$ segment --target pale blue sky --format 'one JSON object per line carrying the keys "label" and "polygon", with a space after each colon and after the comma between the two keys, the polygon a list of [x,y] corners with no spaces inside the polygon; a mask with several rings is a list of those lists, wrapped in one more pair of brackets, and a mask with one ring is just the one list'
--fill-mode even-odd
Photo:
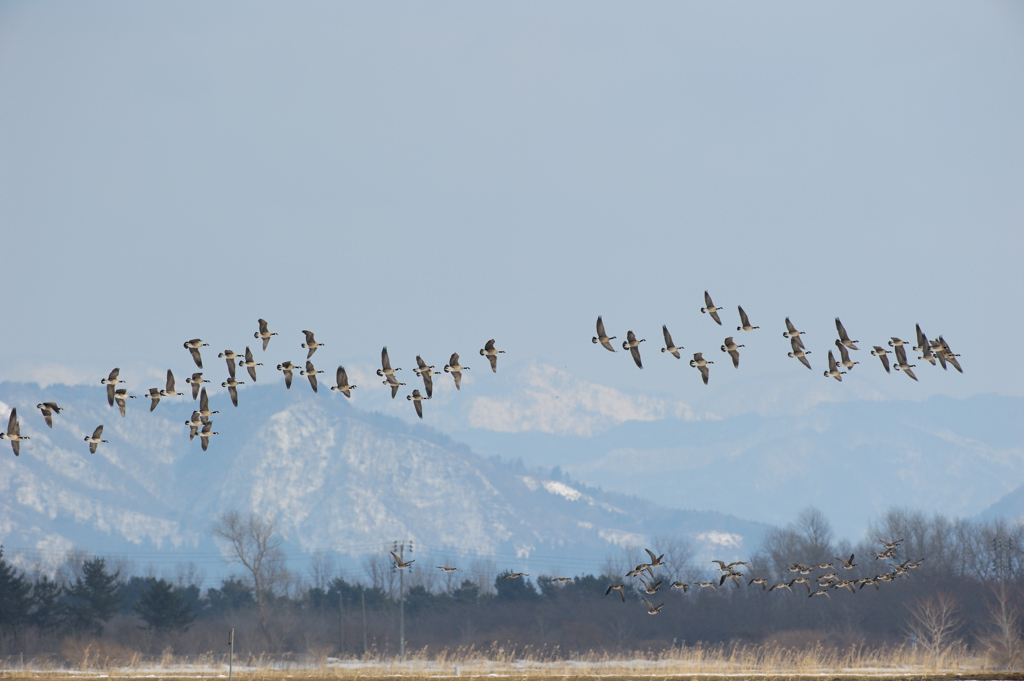
{"label": "pale blue sky", "polygon": [[[369,368],[385,343],[408,371],[417,352],[440,367],[454,349],[469,363],[487,338],[497,337],[510,373],[538,362],[631,394],[681,400],[698,410],[755,409],[767,393],[782,399],[806,392],[877,399],[1024,393],[1021,364],[1009,350],[1023,334],[1024,282],[1024,5],[1017,3],[173,3],[0,3],[0,286],[5,302],[0,334],[0,378],[97,382],[109,369],[192,371],[182,341],[198,336],[211,343],[207,375],[223,379],[216,351],[251,344],[257,316],[282,333],[261,361],[300,360],[301,329],[312,328],[326,346],[315,358],[328,372],[338,363]],[[961,352],[966,375],[922,367],[919,384],[881,371],[867,349],[895,334],[911,340],[916,321]],[[860,366],[841,386],[820,376],[838,314],[861,342]],[[644,372],[589,343],[597,313],[621,339],[629,327],[646,339]],[[658,353],[662,322],[689,351],[702,350],[719,362],[706,388],[695,371]],[[748,335],[740,372],[717,349],[735,324],[738,302],[763,329]],[[788,315],[807,332],[814,373],[787,358],[782,321]],[[705,288],[726,308],[724,330],[699,313]]]}

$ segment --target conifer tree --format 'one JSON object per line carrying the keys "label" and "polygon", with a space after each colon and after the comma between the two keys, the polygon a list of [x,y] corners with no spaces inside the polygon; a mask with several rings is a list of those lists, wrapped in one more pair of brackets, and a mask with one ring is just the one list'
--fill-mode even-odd
{"label": "conifer tree", "polygon": [[58,628],[64,623],[67,612],[65,604],[61,602],[62,590],[60,583],[43,576],[35,582],[32,591],[32,605],[31,622],[36,626],[45,630],[52,630]]}
{"label": "conifer tree", "polygon": [[105,559],[97,558],[83,562],[83,576],[78,578],[68,593],[73,599],[71,613],[76,625],[85,629],[91,629],[98,635],[102,634],[103,627],[119,610],[122,599],[117,582],[119,572],[110,575],[106,570]]}
{"label": "conifer tree", "polygon": [[19,626],[28,622],[31,603],[29,596],[30,586],[21,574],[10,564],[4,560],[2,546],[0,546],[0,631],[13,631]]}
{"label": "conifer tree", "polygon": [[134,607],[146,623],[149,629],[164,632],[172,630],[187,631],[196,617],[192,607],[171,583],[163,579],[150,580],[148,588],[144,589],[139,600]]}

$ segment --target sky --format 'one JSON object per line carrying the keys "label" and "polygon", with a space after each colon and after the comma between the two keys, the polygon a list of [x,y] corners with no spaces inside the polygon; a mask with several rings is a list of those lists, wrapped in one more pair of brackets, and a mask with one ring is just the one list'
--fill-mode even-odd
{"label": "sky", "polygon": [[[417,353],[440,369],[454,350],[475,370],[462,391],[492,378],[477,350],[497,338],[501,370],[526,381],[554,370],[572,385],[609,391],[597,414],[620,421],[629,409],[667,408],[675,414],[785,413],[825,399],[922,400],[932,396],[1024,395],[1024,370],[1007,350],[1023,334],[1024,282],[1024,6],[1018,3],[650,3],[6,2],[0,6],[0,282],[5,305],[0,332],[0,380],[95,384],[115,365],[140,392],[170,367],[182,377],[194,369],[181,343],[196,336],[208,342],[207,378],[224,380],[215,352],[251,345],[259,316],[280,334],[258,361],[304,360],[301,329],[312,329],[325,347],[313,358],[329,375],[338,363],[369,379],[362,404],[412,415],[407,405],[392,404],[372,373],[384,344],[408,377]],[[895,335],[912,341],[915,322],[960,352],[964,375],[920,366],[918,383],[884,372],[867,350]],[[860,345],[859,366],[842,384],[821,377],[838,315]],[[620,342],[630,328],[643,338],[644,371],[590,343],[598,313]],[[702,385],[696,370],[659,352],[663,323],[685,349],[715,359],[710,386]],[[788,315],[805,332],[814,372],[788,358],[783,321]],[[718,349],[727,334],[746,345],[738,371]],[[706,289],[724,310],[721,328],[699,312]],[[736,305],[744,305],[758,331],[736,334]]]}

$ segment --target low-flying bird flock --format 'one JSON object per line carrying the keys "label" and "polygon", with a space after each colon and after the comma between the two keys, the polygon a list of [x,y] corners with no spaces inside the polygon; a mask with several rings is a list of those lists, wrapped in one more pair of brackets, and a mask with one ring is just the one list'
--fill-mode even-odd
{"label": "low-flying bird flock", "polygon": [[[219,412],[209,410],[209,398],[204,384],[211,382],[203,376],[202,348],[210,346],[198,337],[182,343],[199,370],[186,379],[193,401],[199,400],[199,407],[185,423],[189,430],[189,439],[200,438],[203,452],[209,448],[210,437],[220,434],[212,429],[211,416]],[[247,382],[237,380],[237,367],[244,367],[253,384],[257,382],[257,367],[263,366],[263,362],[257,362],[250,347],[246,346],[244,355],[227,348],[216,356],[226,362],[228,377],[220,384],[227,390],[233,406],[239,407],[239,389]],[[295,371],[307,379],[314,393],[318,392],[318,375],[326,372],[316,368],[311,360],[315,352],[327,344],[316,341],[314,331],[302,330],[304,340],[299,346],[307,351],[304,368],[287,360],[275,366],[283,373],[286,390],[291,388]],[[434,377],[442,374],[417,355],[414,373],[423,383],[423,392],[415,388],[406,398],[413,403],[417,417],[423,418],[423,401],[433,398]],[[121,369],[115,368],[99,382],[106,387],[108,405],[112,407],[116,404],[122,417],[126,416],[127,400],[138,398],[119,386],[126,382],[119,377]],[[168,369],[164,388],[154,387],[140,397],[151,400],[149,412],[154,411],[162,399],[189,396],[176,390],[176,381],[173,371]],[[381,368],[376,371],[390,391],[393,400],[405,384],[396,377],[402,367],[392,368],[386,345],[381,353]],[[21,426],[15,407],[11,412],[6,432],[0,431],[0,439],[10,440],[15,456],[20,456],[20,442],[31,438],[21,435]],[[462,374],[471,367],[461,365],[458,352],[452,354],[442,371],[452,375],[456,390],[461,390]],[[350,398],[357,385],[351,384],[344,366],[338,365],[336,372],[336,384],[330,389]],[[497,349],[495,339],[489,339],[478,352],[488,359],[492,372],[497,373],[498,356],[506,351]],[[268,322],[261,318],[253,338],[262,341],[262,349],[266,352],[272,337],[280,334],[270,331]],[[53,428],[53,416],[63,411],[56,402],[47,402],[37,405],[48,427]],[[83,440],[89,444],[89,453],[96,454],[99,445],[109,441],[102,438],[103,424]]]}
{"label": "low-flying bird flock", "polygon": [[[859,340],[852,340],[838,317],[835,321],[838,337],[834,342],[840,357],[837,363],[832,350],[828,349],[828,368],[823,375],[841,382],[844,375],[860,362],[851,359],[850,351],[858,351]],[[922,353],[918,359],[941,365],[944,370],[950,365],[963,374],[958,358],[942,336],[930,341],[917,324],[916,326],[917,345],[912,350]],[[914,380],[918,380],[912,369],[917,365],[908,363],[904,341],[893,336],[887,343],[894,351],[896,361],[891,368],[887,349],[881,346],[873,346],[871,354],[879,357],[886,372],[890,374],[892,367],[905,373]],[[811,351],[807,350],[803,338],[804,332],[797,329],[788,316],[783,337],[789,340],[791,349],[787,356],[797,359],[808,369],[812,369],[809,357]],[[640,346],[647,339],[638,339],[633,330],[628,330],[622,348],[629,351],[636,366],[643,370]],[[598,316],[596,324],[597,335],[591,341],[612,352],[617,352],[611,342],[617,337],[608,335],[602,316]],[[728,354],[735,369],[740,366],[740,350],[745,344],[737,343],[734,336],[727,336],[719,349]],[[705,358],[702,352],[695,352],[688,365],[699,370],[704,385],[709,385],[711,360]],[[666,324],[661,327],[665,345],[660,351],[680,360],[683,346],[675,343]],[[724,325],[720,315],[724,308],[715,306],[712,298],[706,290],[704,296],[705,305],[700,308],[701,313],[707,314],[720,326]],[[761,328],[753,324],[742,306],[737,306],[740,323],[736,328],[737,332],[750,332]]]}
{"label": "low-flying bird flock", "polygon": [[[207,450],[210,438],[218,433],[212,430],[211,416],[218,412],[210,410],[203,374],[202,348],[210,346],[198,337],[183,343],[199,371],[186,378],[193,400],[199,400],[200,407],[185,424],[189,429],[190,440],[200,436],[202,449]],[[243,355],[228,348],[216,356],[226,362],[228,376],[221,384],[227,391],[234,406],[239,407],[239,388],[246,382],[237,380],[237,367],[244,367],[253,384],[257,381],[257,368],[264,365],[257,361],[247,345]],[[313,331],[301,330],[305,340],[299,346],[307,351],[304,367],[286,360],[275,366],[283,374],[286,390],[291,388],[295,371],[307,379],[314,393],[318,392],[318,375],[326,372],[313,366],[312,357],[325,344],[317,341]],[[851,338],[838,316],[835,321],[838,338],[834,340],[839,362],[830,348],[827,353],[827,367],[823,375],[838,380],[860,363],[851,358],[850,351],[859,351],[858,341]],[[921,353],[917,359],[946,369],[950,365],[963,374],[958,356],[941,335],[931,341],[917,324],[915,352]],[[905,341],[894,336],[887,343],[895,360],[890,364],[890,350],[875,344],[870,354],[879,358],[887,374],[894,369],[918,380],[908,359]],[[406,397],[422,420],[424,412],[423,402],[433,398],[434,377],[442,374],[417,354],[414,374],[423,382],[423,391],[416,387]],[[137,398],[120,387],[119,368],[115,368],[99,382],[106,387],[108,406],[116,404],[122,417],[126,415],[127,400]],[[798,359],[808,369],[812,368],[801,332],[787,316],[783,336],[790,341],[789,357]],[[402,367],[393,368],[386,345],[381,351],[381,367],[376,372],[394,399],[405,384],[396,376]],[[150,412],[154,411],[162,399],[188,396],[176,390],[174,373],[168,369],[164,388],[152,387],[142,397],[150,400]],[[20,455],[20,442],[31,438],[22,435],[16,409],[12,409],[6,432],[0,432],[0,438],[9,440],[16,456]],[[638,368],[643,369],[640,347],[647,339],[639,338],[631,328],[622,344]],[[459,355],[456,351],[442,370],[453,377],[456,389],[461,390],[462,374],[471,367],[461,365]],[[740,351],[745,345],[728,335],[719,349],[730,357],[734,369],[740,367]],[[611,352],[617,352],[611,341],[618,337],[608,335],[602,316],[598,316],[593,341]],[[702,352],[694,352],[689,365],[699,370],[703,384],[708,385],[713,361],[704,357]],[[351,384],[344,366],[338,365],[335,384],[331,389],[348,397],[357,386]],[[492,372],[497,372],[498,356],[506,351],[497,349],[494,339],[489,339],[478,352],[489,361]],[[676,344],[667,326],[662,325],[665,346],[660,351],[680,360],[685,347]],[[725,309],[716,305],[706,290],[701,313],[708,314],[717,325],[724,325],[720,313]],[[254,338],[261,341],[264,353],[277,332],[271,332],[267,320],[259,319]],[[54,401],[37,405],[48,427],[53,428],[53,416],[63,410]],[[737,332],[745,333],[758,330],[742,306],[737,306],[739,317]],[[104,443],[101,424],[91,436],[85,438],[91,453],[96,453],[99,444]]]}

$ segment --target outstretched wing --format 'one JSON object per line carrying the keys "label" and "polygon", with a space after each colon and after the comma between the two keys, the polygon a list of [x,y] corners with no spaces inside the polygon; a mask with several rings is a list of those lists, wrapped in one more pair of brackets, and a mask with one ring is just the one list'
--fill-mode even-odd
{"label": "outstretched wing", "polygon": [[152,412],[156,407],[160,401],[160,397],[158,392],[151,392],[150,397],[152,401],[150,411]]}
{"label": "outstretched wing", "polygon": [[741,326],[748,326],[750,325],[748,316],[743,309],[742,306],[738,306],[738,309],[741,321]]}
{"label": "outstretched wing", "polygon": [[7,430],[7,434],[11,435],[16,434],[18,429],[17,414],[16,408],[13,408],[9,416],[9,420]]}
{"label": "outstretched wing", "polygon": [[836,328],[841,340],[849,340],[849,338],[845,329],[845,328],[837,316],[835,319]]}
{"label": "outstretched wing", "polygon": [[384,346],[381,353],[382,361],[382,368],[386,371],[391,370],[391,366],[388,353],[386,345]]}
{"label": "outstretched wing", "polygon": [[712,299],[707,291],[704,292],[705,307],[709,308],[714,306]]}
{"label": "outstretched wing", "polygon": [[229,386],[228,390],[233,404],[236,408],[238,405],[238,394],[236,386]]}
{"label": "outstretched wing", "polygon": [[879,357],[887,373],[891,373],[890,368],[889,360],[886,354],[880,354]]}
{"label": "outstretched wing", "polygon": [[175,380],[172,372],[169,368],[167,372],[166,387],[166,391],[170,393],[176,392],[175,389]]}
{"label": "outstretched wing", "polygon": [[98,427],[94,429],[92,436],[93,439],[97,439],[101,438],[104,427],[103,425],[99,425]]}
{"label": "outstretched wing", "polygon": [[292,371],[289,369],[285,369],[287,370],[283,370],[284,375],[286,384],[286,389],[290,389],[292,383],[293,375]]}
{"label": "outstretched wing", "polygon": [[663,325],[663,336],[666,344],[666,348],[670,348],[675,347],[670,333],[668,329],[667,330],[667,325]]}
{"label": "outstretched wing", "polygon": [[485,345],[484,349],[488,352],[493,352],[495,348],[495,339],[490,339]]}
{"label": "outstretched wing", "polygon": [[460,390],[462,376],[462,372],[451,372],[454,379],[457,390]]}
{"label": "outstretched wing", "polygon": [[728,353],[731,357],[735,368],[738,368],[740,356],[738,350],[730,350]]}
{"label": "outstretched wing", "polygon": [[497,361],[497,355],[487,355],[489,361],[492,369],[492,372],[496,373]]}
{"label": "outstretched wing", "polygon": [[195,363],[199,368],[203,368],[201,355],[199,349],[194,347],[189,349],[190,353]]}
{"label": "outstretched wing", "polygon": [[808,369],[812,368],[806,356],[801,355],[799,358],[800,362],[805,365]]}
{"label": "outstretched wing", "polygon": [[459,363],[459,357],[458,353],[453,353],[450,358],[449,365],[452,366],[457,366]]}
{"label": "outstretched wing", "polygon": [[348,386],[348,379],[347,374],[343,366],[339,365],[336,372],[336,386]]}
{"label": "outstretched wing", "polygon": [[201,389],[200,400],[200,411],[208,411],[209,409],[208,395],[205,387]]}
{"label": "outstretched wing", "polygon": [[422,419],[423,415],[422,400],[413,400],[416,412],[419,418]]}
{"label": "outstretched wing", "polygon": [[702,376],[703,383],[708,386],[709,378],[709,368],[705,365],[701,365],[703,366],[698,367]]}
{"label": "outstretched wing", "polygon": [[114,404],[115,384],[109,382],[106,387],[107,391],[107,397],[109,405],[113,406]]}
{"label": "outstretched wing", "polygon": [[713,320],[720,325],[722,325],[722,322],[718,314],[717,310],[709,310],[709,313]]}
{"label": "outstretched wing", "polygon": [[426,394],[428,397],[432,397],[433,384],[431,375],[429,371],[421,374],[424,384]]}
{"label": "outstretched wing", "polygon": [[634,345],[630,347],[630,352],[632,357],[638,368],[643,369],[638,345]]}

